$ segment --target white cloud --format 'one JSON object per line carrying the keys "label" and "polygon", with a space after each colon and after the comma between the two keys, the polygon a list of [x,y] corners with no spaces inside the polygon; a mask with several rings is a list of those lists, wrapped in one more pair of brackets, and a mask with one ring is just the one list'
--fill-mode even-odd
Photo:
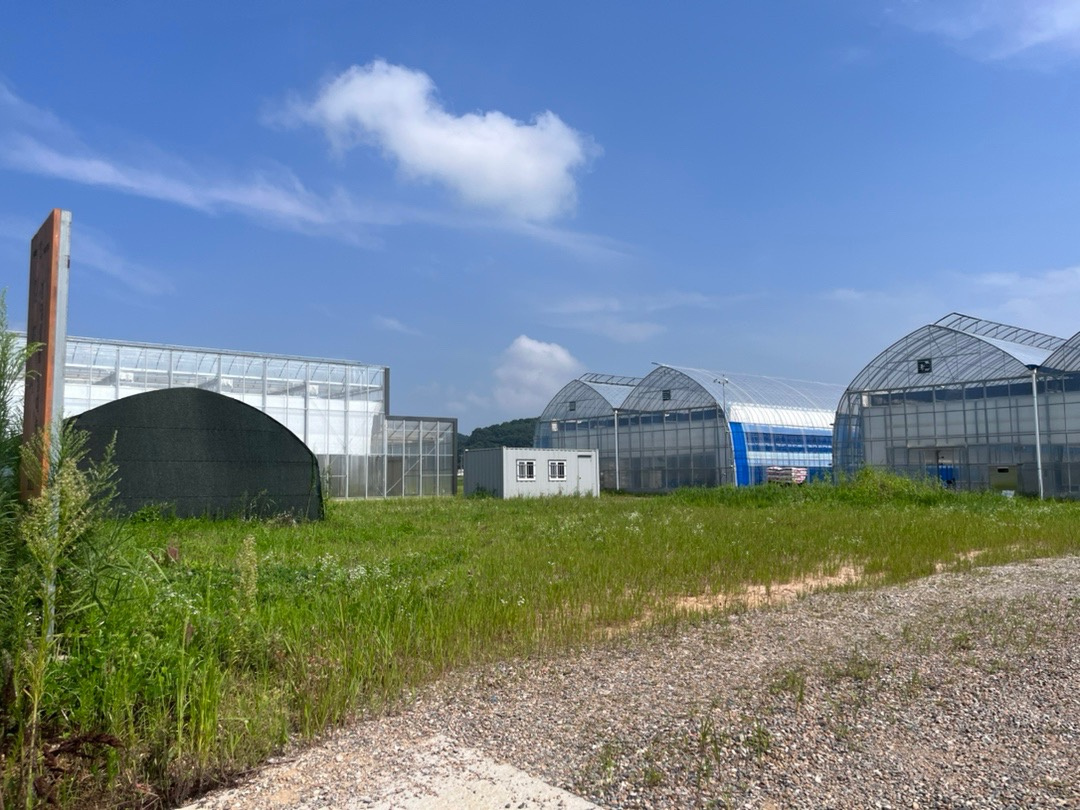
{"label": "white cloud", "polygon": [[495,372],[496,384],[494,394],[497,404],[509,412],[526,415],[538,415],[558,390],[584,370],[582,364],[560,345],[553,343],[546,343],[521,335],[503,352],[500,363]]}
{"label": "white cloud", "polygon": [[578,193],[574,174],[600,151],[589,138],[568,126],[551,110],[540,113],[528,124],[496,111],[455,115],[447,111],[437,98],[435,84],[426,73],[378,60],[363,66],[354,66],[327,82],[312,102],[294,101],[279,120],[304,122],[321,127],[337,151],[342,152],[358,144],[374,144],[397,163],[406,176],[421,181],[433,181],[454,190],[465,202],[526,220],[545,221],[574,210]]}
{"label": "white cloud", "polygon": [[940,36],[980,59],[1003,59],[1024,54],[1043,54],[1069,57],[1080,53],[1080,0],[925,0],[907,0],[890,7],[889,14],[897,21],[911,28]]}
{"label": "white cloud", "polygon": [[375,316],[374,323],[376,327],[387,331],[391,331],[412,336],[419,336],[423,334],[420,331],[410,327],[395,318],[382,316]]}

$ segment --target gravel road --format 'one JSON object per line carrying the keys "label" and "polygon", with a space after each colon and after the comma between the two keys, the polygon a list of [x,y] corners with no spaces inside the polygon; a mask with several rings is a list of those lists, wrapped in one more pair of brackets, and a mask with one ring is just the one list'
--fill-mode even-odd
{"label": "gravel road", "polygon": [[188,805],[193,810],[348,808],[692,808],[1008,808],[1080,807],[1080,556],[933,575],[909,585],[859,592],[818,593],[778,606],[689,620],[677,629],[640,632],[554,659],[517,661],[458,673],[418,693],[399,713],[342,728],[315,745],[284,755],[245,783]]}

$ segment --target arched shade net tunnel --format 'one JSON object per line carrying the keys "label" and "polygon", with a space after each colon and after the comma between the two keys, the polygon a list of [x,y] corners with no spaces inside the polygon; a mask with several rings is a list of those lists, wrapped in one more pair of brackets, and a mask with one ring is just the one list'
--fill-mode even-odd
{"label": "arched shade net tunnel", "polygon": [[[636,492],[661,492],[687,486],[745,485],[764,482],[768,466],[805,467],[811,476],[827,476],[831,466],[832,418],[844,386],[658,364],[645,378],[624,378],[617,405],[611,391],[595,389],[598,375],[588,375],[565,386],[542,414],[537,430],[537,446],[588,447],[601,449],[602,486]],[[573,420],[567,405],[574,403]],[[579,441],[569,439],[572,432]]]}
{"label": "arched shade net tunnel", "polygon": [[912,331],[881,352],[853,379],[840,401],[834,424],[834,466],[848,475],[863,467],[876,467],[915,477],[934,476],[953,488],[1010,490],[1039,495],[1075,497],[1080,491],[1080,333],[1070,339],[952,312],[937,321]]}
{"label": "arched shade net tunnel", "polygon": [[104,458],[107,446],[114,441],[114,462],[117,468],[117,506],[128,515],[148,506],[164,507],[181,517],[266,517],[286,514],[310,520],[322,517],[322,493],[318,462],[314,453],[285,426],[250,405],[217,393],[195,388],[173,388],[140,393],[98,406],[70,419],[75,428],[88,433],[88,456],[97,462]]}

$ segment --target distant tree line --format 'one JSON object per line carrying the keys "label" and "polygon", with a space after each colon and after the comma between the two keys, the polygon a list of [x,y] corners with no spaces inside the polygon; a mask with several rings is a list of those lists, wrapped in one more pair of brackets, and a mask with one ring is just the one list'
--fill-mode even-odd
{"label": "distant tree line", "polygon": [[531,447],[538,418],[522,418],[475,429],[471,434],[457,433],[458,459],[458,467],[462,467],[465,449],[476,449],[496,447]]}

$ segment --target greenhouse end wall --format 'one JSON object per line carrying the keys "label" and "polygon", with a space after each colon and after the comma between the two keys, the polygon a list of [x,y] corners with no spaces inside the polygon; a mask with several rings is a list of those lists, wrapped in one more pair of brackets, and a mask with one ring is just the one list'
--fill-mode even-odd
{"label": "greenhouse end wall", "polygon": [[954,312],[910,333],[881,352],[855,377],[839,403],[834,423],[834,463],[838,474],[852,475],[865,466],[886,469],[912,477],[931,477],[951,488],[976,490],[997,489],[1051,497],[1080,498],[1080,333],[1068,339]]}
{"label": "greenhouse end wall", "polygon": [[[982,384],[848,395],[837,418],[834,440],[836,470],[851,476],[864,466],[886,469],[911,477],[939,479],[946,487],[970,490],[1007,489],[1034,495],[1040,494],[1038,468],[1041,460],[1044,496],[1080,497],[1080,374],[1037,378],[1037,406],[1030,379],[996,380]],[[1039,414],[1040,453],[1036,452],[1036,406]]]}

